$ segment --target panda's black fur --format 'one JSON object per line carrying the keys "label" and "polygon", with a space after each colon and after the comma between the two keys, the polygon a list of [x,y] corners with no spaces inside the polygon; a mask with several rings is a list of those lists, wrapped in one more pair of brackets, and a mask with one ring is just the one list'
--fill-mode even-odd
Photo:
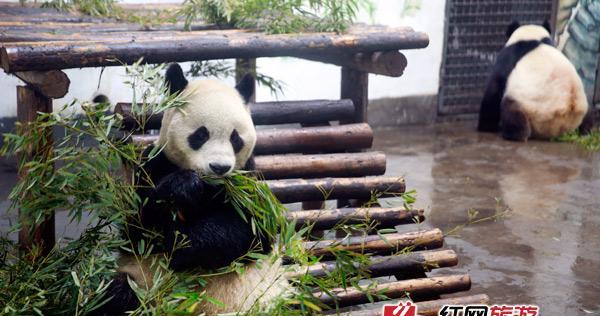
{"label": "panda's black fur", "polygon": [[[535,50],[537,53],[541,46],[550,45],[544,49],[552,46],[550,24],[546,21],[543,26],[547,33],[539,31],[543,28],[536,29],[534,25],[531,31],[523,29],[520,34],[512,38],[513,33],[522,27],[518,22],[514,22],[507,28],[506,36],[515,42],[508,43],[498,54],[486,87],[480,108],[478,130],[486,132],[496,132],[500,130],[503,137],[510,140],[525,140],[532,136],[543,138],[557,136],[545,131],[541,132],[534,129],[541,124],[534,125],[531,121],[545,111],[537,107],[536,112],[529,109],[525,109],[524,104],[529,100],[523,100],[517,95],[521,92],[507,90],[508,79],[516,81],[522,80],[512,74],[520,61],[530,58],[540,59],[543,53],[532,54]],[[570,72],[564,71],[560,80],[580,80],[574,71]],[[524,85],[528,91],[544,91],[550,89],[544,86]],[[571,104],[559,104],[566,111],[572,111],[569,107],[577,107]],[[548,64],[543,66],[549,68],[555,67],[552,63],[554,56],[549,56]],[[547,120],[543,123],[547,125],[559,124],[554,120]],[[584,102],[576,99],[577,106],[581,107]],[[583,94],[583,89],[579,90],[574,94]],[[559,113],[550,115],[559,118]],[[577,122],[577,113],[574,119],[569,120]],[[532,35],[530,39],[525,36],[521,35]],[[531,24],[523,28],[532,28]],[[554,130],[562,130],[560,127]]]}
{"label": "panda's black fur", "polygon": [[[264,237],[258,237],[253,233],[251,225],[240,216],[234,207],[226,198],[224,188],[205,183],[196,171],[183,168],[171,161],[165,152],[166,148],[144,164],[143,170],[136,170],[137,175],[149,175],[137,177],[137,194],[144,203],[139,212],[139,217],[132,220],[132,224],[128,226],[127,232],[134,245],[143,239],[147,245],[152,245],[156,253],[169,253],[174,245],[177,232],[186,235],[190,246],[175,250],[171,255],[170,268],[176,271],[184,271],[190,269],[210,270],[225,267],[251,250],[269,254],[272,241]],[[100,310],[96,311],[96,315],[118,315],[138,307],[139,301],[128,283],[129,274],[120,271],[107,289],[107,295],[113,297]],[[173,64],[167,69],[166,78],[171,93],[180,93],[188,84],[179,65]],[[254,93],[253,77],[247,75],[236,87],[245,103]],[[243,140],[234,129],[230,142],[236,155],[245,144]],[[188,136],[188,144],[195,150],[199,149],[205,140],[195,132]],[[163,241],[148,237],[147,230],[156,232],[163,236]],[[146,161],[157,145],[152,145],[144,151],[143,156]],[[250,156],[246,163],[246,168],[253,168],[253,161]]]}

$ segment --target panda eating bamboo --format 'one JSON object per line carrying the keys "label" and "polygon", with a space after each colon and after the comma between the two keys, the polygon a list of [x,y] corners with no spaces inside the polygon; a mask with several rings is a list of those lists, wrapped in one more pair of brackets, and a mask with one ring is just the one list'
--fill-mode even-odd
{"label": "panda eating bamboo", "polygon": [[[145,164],[141,173],[146,175],[138,177],[137,192],[144,204],[139,211],[140,225],[128,225],[128,236],[135,246],[142,239],[146,245],[151,244],[158,255],[168,253],[171,257],[169,268],[177,272],[191,269],[209,271],[227,266],[251,251],[267,254],[271,251],[273,241],[255,235],[249,222],[244,220],[226,198],[224,190],[202,181],[201,175],[228,176],[232,171],[252,167],[252,154],[256,140],[256,133],[247,104],[254,91],[253,78],[249,75],[243,78],[234,89],[220,82],[211,80],[200,80],[188,83],[179,64],[171,64],[166,71],[166,80],[171,94],[178,93],[185,103],[181,109],[172,108],[165,111],[158,141],[144,151],[144,156],[149,156],[155,146],[164,149]],[[232,272],[208,277],[206,286],[202,290],[210,297],[222,303],[222,305],[203,301],[194,313],[210,315],[231,312],[243,312],[261,305],[265,305],[286,290],[288,282],[282,278],[280,261],[258,263],[247,261],[244,274]],[[129,283],[128,278],[141,288],[147,289],[152,287],[152,276],[157,269],[151,266],[151,258],[141,261],[128,253],[121,256],[117,275],[107,290],[107,296],[112,298],[96,313],[102,315],[118,315],[137,308],[140,303]],[[173,245],[180,233],[188,237],[188,246],[171,251],[168,245]],[[147,237],[147,231],[157,233],[165,239],[160,242]]]}

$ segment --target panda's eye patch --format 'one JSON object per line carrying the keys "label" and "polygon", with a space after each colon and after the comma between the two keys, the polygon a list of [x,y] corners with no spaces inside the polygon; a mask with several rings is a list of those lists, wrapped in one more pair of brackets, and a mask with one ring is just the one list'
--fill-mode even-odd
{"label": "panda's eye patch", "polygon": [[230,141],[233,147],[235,153],[238,153],[244,146],[244,142],[242,138],[240,137],[238,132],[234,129],[230,137]]}
{"label": "panda's eye patch", "polygon": [[195,132],[190,135],[189,135],[187,139],[190,147],[194,150],[196,150],[200,149],[205,142],[209,139],[209,132],[207,128],[203,126],[194,131]]}

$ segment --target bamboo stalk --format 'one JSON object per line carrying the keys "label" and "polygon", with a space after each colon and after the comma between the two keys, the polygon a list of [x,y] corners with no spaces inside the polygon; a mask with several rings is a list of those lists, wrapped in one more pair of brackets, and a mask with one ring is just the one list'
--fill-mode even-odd
{"label": "bamboo stalk", "polygon": [[367,178],[332,178],[308,180],[301,179],[287,180],[267,180],[266,182],[276,197],[283,203],[291,203],[296,202],[351,198],[366,199],[370,199],[374,192],[378,192],[383,196],[394,196],[403,193],[405,189],[404,179],[395,177],[371,177]]}
{"label": "bamboo stalk", "polygon": [[382,235],[385,239],[378,235],[357,236],[340,239],[316,241],[308,241],[304,242],[304,247],[315,256],[330,256],[333,249],[362,253],[375,253],[396,252],[412,246],[416,249],[432,249],[441,247],[443,244],[443,232],[439,229],[435,229],[405,233],[395,233]]}
{"label": "bamboo stalk", "polygon": [[[426,251],[412,252],[404,254],[382,257],[375,256],[370,258],[370,263],[366,268],[369,272],[371,277],[391,276],[400,271],[405,272],[431,270],[429,269],[448,267],[456,265],[458,261],[456,253],[452,250],[435,250],[433,251]],[[303,267],[287,274],[288,278],[298,278],[305,274],[309,274],[316,277],[324,276],[328,273],[336,269],[336,261],[326,261],[307,267]]]}
{"label": "bamboo stalk", "polygon": [[[412,295],[427,294],[444,294],[462,291],[469,290],[471,286],[471,281],[469,275],[464,274],[460,275],[454,275],[426,278],[406,280],[379,284],[368,291],[372,294],[381,293],[392,299],[396,298],[405,297],[408,293]],[[317,292],[313,293],[314,296],[330,307],[334,307],[336,303],[341,307],[350,305],[354,305],[368,302],[369,298],[364,292],[354,288],[337,288],[330,291],[331,295],[324,292]]]}
{"label": "bamboo stalk", "polygon": [[377,175],[381,175],[385,173],[386,165],[386,158],[384,152],[367,152],[363,153],[349,153],[327,154],[303,155],[281,155],[255,156],[255,170],[261,173],[264,179],[314,178],[333,177],[359,177]]}
{"label": "bamboo stalk", "polygon": [[329,229],[333,227],[338,223],[342,221],[349,224],[354,224],[364,222],[365,220],[377,222],[379,227],[393,227],[400,224],[408,224],[417,222],[421,222],[425,219],[423,210],[407,210],[403,207],[388,208],[372,207],[366,208],[345,208],[329,210],[311,210],[288,212],[287,214],[288,220],[295,220],[297,229],[305,225],[312,224],[314,229]]}

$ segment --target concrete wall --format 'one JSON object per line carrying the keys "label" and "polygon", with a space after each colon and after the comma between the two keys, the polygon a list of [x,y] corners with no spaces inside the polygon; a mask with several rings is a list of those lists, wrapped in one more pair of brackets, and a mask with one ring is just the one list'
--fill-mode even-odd
{"label": "concrete wall", "polygon": [[[426,49],[403,51],[408,60],[408,66],[403,76],[399,78],[391,78],[374,75],[370,75],[369,91],[371,99],[384,99],[386,107],[395,106],[393,100],[400,97],[436,94],[438,89],[439,71],[442,51],[444,13],[445,0],[374,0],[376,10],[371,18],[366,12],[359,17],[362,22],[400,26],[405,25],[430,34],[430,45]],[[275,99],[265,88],[258,88],[257,101],[323,98],[339,98],[340,67],[290,58],[265,58],[258,60],[257,64],[260,71],[283,81],[286,84],[284,94]],[[122,84],[125,77],[122,67],[109,67],[104,70],[100,81],[100,68],[65,70],[72,82],[70,91],[64,99],[55,100],[55,109],[74,99],[89,100],[98,91],[108,95],[112,101],[128,101],[131,96],[129,89]],[[15,87],[21,82],[14,77],[0,72],[0,120],[16,116],[16,96]],[[125,2],[146,2],[142,0],[126,0]]]}

